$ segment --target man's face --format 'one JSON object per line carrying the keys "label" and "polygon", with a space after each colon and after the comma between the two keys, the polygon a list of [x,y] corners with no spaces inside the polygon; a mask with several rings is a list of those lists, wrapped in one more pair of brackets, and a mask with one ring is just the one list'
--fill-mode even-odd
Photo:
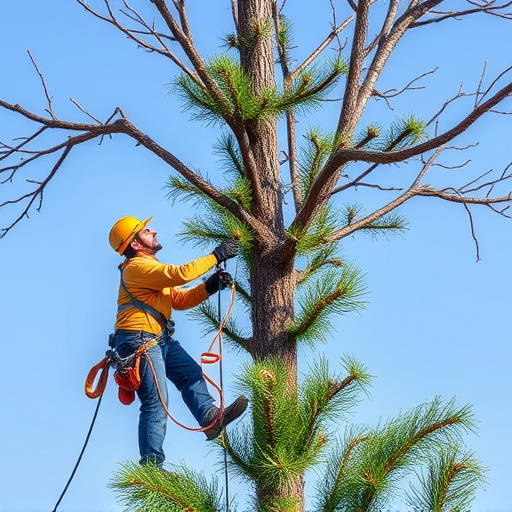
{"label": "man's face", "polygon": [[152,230],[149,228],[145,228],[137,233],[136,238],[144,248],[154,255],[157,252],[162,249],[162,245],[158,241],[156,237],[157,232]]}

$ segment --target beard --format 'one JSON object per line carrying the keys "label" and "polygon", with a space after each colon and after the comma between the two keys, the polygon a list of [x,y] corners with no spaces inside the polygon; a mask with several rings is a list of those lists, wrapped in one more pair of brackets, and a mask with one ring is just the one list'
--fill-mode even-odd
{"label": "beard", "polygon": [[143,246],[144,250],[144,252],[154,255],[164,247],[158,242],[153,242],[152,244],[148,244],[139,239],[138,238],[139,243]]}

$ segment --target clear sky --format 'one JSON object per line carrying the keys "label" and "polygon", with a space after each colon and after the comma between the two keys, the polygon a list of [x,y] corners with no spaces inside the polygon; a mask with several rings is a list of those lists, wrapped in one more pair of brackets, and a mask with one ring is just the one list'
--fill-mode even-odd
{"label": "clear sky", "polygon": [[[169,203],[162,188],[171,169],[125,137],[117,136],[98,145],[97,140],[74,150],[46,193],[41,213],[34,212],[0,242],[0,332],[2,349],[0,447],[0,512],[35,512],[52,510],[82,446],[96,403],[83,396],[83,383],[89,368],[102,358],[115,318],[119,258],[108,245],[108,229],[123,215],[154,216],[153,224],[164,246],[159,259],[182,264],[202,254],[200,250],[178,240],[181,223],[190,212],[190,206]],[[302,366],[320,353],[334,361],[347,352],[363,361],[375,377],[371,398],[364,400],[355,412],[353,422],[373,425],[438,395],[472,405],[480,427],[479,436],[468,435],[467,444],[489,469],[489,486],[477,496],[475,512],[511,512],[510,491],[512,487],[510,428],[512,417],[512,223],[486,210],[473,210],[482,259],[477,263],[467,215],[461,206],[417,198],[401,211],[409,219],[409,228],[403,235],[380,240],[359,236],[344,241],[342,254],[365,271],[370,301],[363,312],[335,320],[336,334],[314,354],[309,350],[300,351]],[[118,105],[134,124],[193,167],[214,175],[219,165],[212,153],[215,130],[189,122],[189,116],[168,92],[175,70],[159,57],[139,50],[121,34],[87,14],[75,1],[63,0],[0,2],[0,97],[45,115],[46,98],[26,51],[30,49],[46,79],[56,114],[64,119],[89,121],[69,100],[70,96],[98,118],[106,120]],[[428,120],[463,83],[468,92],[476,88],[484,62],[488,61],[488,81],[509,65],[512,31],[505,21],[481,16],[461,22],[454,21],[411,32],[400,45],[379,85],[380,90],[402,87],[417,76],[438,66],[438,72],[421,82],[427,88],[400,96],[391,112],[383,101],[372,103],[374,119],[388,122],[396,115],[413,112]],[[137,406],[121,406],[111,377],[93,434],[80,468],[59,510],[69,512],[121,510],[107,484],[119,461],[137,458]],[[501,170],[510,162],[511,125],[505,116],[493,115],[476,124],[458,144],[481,143],[467,155],[473,175],[492,169]],[[192,23],[200,49],[211,55],[220,50],[220,37],[230,31],[230,2],[190,2]],[[217,459],[201,434],[186,432],[170,424],[166,443],[167,459],[215,474]],[[304,56],[329,30],[330,3],[319,0],[311,10],[312,2],[295,2],[302,7],[293,28]],[[185,314],[179,312],[177,337],[196,358],[211,341]],[[0,112],[0,141],[27,134],[31,128],[14,116]],[[231,377],[244,357],[228,352],[225,358],[228,401],[235,396]],[[329,110],[301,120],[302,125],[323,123],[327,131],[333,127]],[[471,106],[462,103],[444,117],[444,128],[456,123]],[[451,181],[464,171],[437,168],[431,179]],[[175,393],[171,408],[183,421],[191,421]],[[248,508],[243,487],[233,482],[239,510]],[[360,189],[353,196],[371,208],[377,200]],[[152,3],[136,1],[133,6],[145,15],[151,12]],[[43,162],[25,178],[38,179],[47,169]],[[4,228],[14,213],[0,211],[0,226]],[[0,187],[1,201],[11,196],[10,188]],[[348,13],[347,6],[340,2],[338,20]],[[510,99],[502,108],[512,110]]]}

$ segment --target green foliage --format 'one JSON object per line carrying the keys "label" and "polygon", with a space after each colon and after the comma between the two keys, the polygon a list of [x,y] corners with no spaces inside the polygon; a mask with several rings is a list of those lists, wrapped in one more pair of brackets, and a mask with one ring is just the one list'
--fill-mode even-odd
{"label": "green foliage", "polygon": [[117,491],[121,503],[125,506],[127,511],[148,512],[158,511],[163,512],[217,512],[220,507],[220,499],[218,494],[216,478],[209,484],[204,475],[188,468],[184,465],[172,465],[169,471],[163,470],[152,464],[142,465],[129,461],[122,464],[111,480],[110,487]]}
{"label": "green foliage", "polygon": [[380,148],[384,151],[401,150],[416,143],[420,140],[426,137],[425,124],[420,120],[414,117],[414,115],[410,115],[398,120],[392,125],[380,143]]}
{"label": "green foliage", "polygon": [[288,231],[287,235],[292,239],[296,241],[296,250],[298,255],[304,255],[316,252],[322,248],[327,242],[328,237],[335,231],[337,219],[332,209],[329,205],[324,205],[316,214],[309,228],[306,230],[298,226]]}
{"label": "green foliage", "polygon": [[274,108],[276,114],[294,110],[300,108],[302,112],[307,112],[311,109],[319,106],[326,96],[337,82],[338,78],[348,72],[348,66],[346,62],[340,58],[335,58],[321,65],[312,65],[303,70],[285,89],[283,93],[277,97],[276,104]]}
{"label": "green foliage", "polygon": [[301,157],[299,163],[299,169],[304,195],[308,192],[312,184],[323,166],[331,155],[339,146],[342,140],[340,137],[330,134],[324,134],[319,128],[312,128],[303,136],[306,140],[306,144],[300,148],[301,152]]}
{"label": "green foliage", "polygon": [[349,463],[352,459],[354,450],[358,449],[358,445],[366,440],[368,433],[367,428],[351,425],[346,428],[342,439],[336,439],[331,452],[326,458],[325,473],[318,481],[317,489],[318,493],[317,504],[317,509],[326,512],[332,512],[338,510],[344,510],[344,495],[347,484],[346,469]]}
{"label": "green foliage", "polygon": [[469,509],[478,488],[484,484],[486,470],[482,467],[481,462],[474,458],[473,454],[469,452],[462,453],[458,445],[448,445],[441,448],[435,456],[429,456],[427,468],[421,468],[418,472],[421,489],[412,488],[412,494],[408,495],[408,500],[411,505],[421,510],[429,510],[433,512],[441,512],[445,511],[456,512],[461,512]]}
{"label": "green foliage", "polygon": [[399,150],[410,146],[426,138],[425,124],[413,115],[409,115],[396,120],[386,131],[379,123],[372,123],[354,137],[354,147],[375,150],[386,151]]}
{"label": "green foliage", "polygon": [[231,186],[225,189],[224,193],[233,200],[237,203],[244,209],[249,212],[252,210],[252,189],[251,185],[249,181],[246,177],[239,177],[233,181]]}
{"label": "green foliage", "polygon": [[174,204],[177,199],[180,198],[185,201],[189,201],[196,205],[208,200],[207,196],[197,187],[180,176],[173,175],[169,175],[168,180],[164,187],[167,191],[166,197],[171,200]]}
{"label": "green foliage", "polygon": [[[236,238],[240,243],[242,250],[242,254],[249,255],[252,248],[253,236],[248,226],[202,193],[194,186],[181,178],[172,176],[166,184],[168,191],[168,196],[174,200],[178,197],[193,202],[195,206],[200,205],[205,209],[205,213],[194,216],[184,223],[180,235],[182,239],[203,247],[207,247],[213,242],[220,242],[229,238]],[[233,182],[231,187],[225,189],[224,193],[233,200],[237,202],[244,208],[251,208],[251,191],[247,181],[244,177],[240,177]]]}
{"label": "green foliage", "polygon": [[347,64],[340,59],[335,59],[322,66],[312,66],[302,71],[281,94],[275,87],[264,88],[257,96],[253,91],[250,77],[234,59],[226,53],[213,58],[207,65],[207,71],[220,94],[220,98],[207,89],[205,85],[185,74],[177,78],[174,83],[175,90],[185,101],[185,109],[193,110],[193,119],[208,122],[230,121],[234,115],[244,121],[262,121],[270,117],[274,117],[299,107],[306,110],[319,104],[335,83],[339,76],[347,71]]}
{"label": "green foliage", "polygon": [[378,124],[373,123],[366,127],[364,131],[356,136],[354,140],[354,146],[357,148],[362,148],[364,147],[370,149],[374,147],[376,141],[382,132],[382,127]]}
{"label": "green foliage", "polygon": [[329,318],[333,314],[343,315],[360,309],[365,306],[362,298],[366,290],[361,273],[356,267],[344,264],[336,268],[323,268],[315,273],[308,281],[308,286],[298,294],[298,302],[294,325],[289,329],[290,335],[298,341],[313,344],[321,340],[325,341],[327,334],[333,329]]}
{"label": "green foliage", "polygon": [[330,424],[353,407],[357,400],[357,394],[369,383],[369,375],[361,364],[349,357],[344,360],[345,370],[349,372],[344,378],[331,372],[325,359],[316,364],[299,387],[299,396],[290,392],[288,384],[288,370],[284,362],[276,358],[269,358],[260,362],[245,366],[239,379],[242,390],[248,395],[253,413],[253,425],[223,438],[222,445],[227,449],[233,471],[249,480],[269,485],[283,486],[290,478],[300,474],[321,461],[321,455],[328,440],[327,434]]}
{"label": "green foliage", "polygon": [[[404,216],[394,211],[375,220],[367,223],[358,229],[359,232],[368,233],[375,237],[382,234],[388,235],[391,234],[396,234],[406,229],[408,222]],[[342,221],[342,225],[348,226],[359,220],[362,216],[362,207],[358,205],[345,205],[341,212],[340,217]]]}
{"label": "green foliage", "polygon": [[245,176],[245,172],[240,149],[237,142],[232,134],[223,133],[220,138],[214,146],[214,151],[221,156],[220,157],[221,166],[228,172],[237,176]]}
{"label": "green foliage", "polygon": [[399,479],[423,463],[433,450],[440,450],[447,444],[458,444],[461,433],[475,428],[470,406],[456,407],[454,400],[444,404],[438,397],[432,401],[419,406],[365,435],[364,439],[354,445],[348,456],[336,452],[332,460],[337,462],[337,466],[331,465],[320,489],[319,505],[324,511],[349,510],[374,511],[385,505],[388,500],[397,493],[397,483]]}
{"label": "green foliage", "polygon": [[[219,313],[216,301],[205,301],[191,311],[189,314],[191,318],[203,326],[203,333],[209,333],[214,332],[218,330],[220,325],[218,319]],[[234,349],[240,350],[244,347],[249,335],[244,329],[240,328],[234,317],[230,317],[227,322],[224,328],[223,333]]]}
{"label": "green foliage", "polygon": [[308,255],[307,262],[304,269],[300,270],[300,277],[297,283],[297,288],[309,282],[308,280],[318,272],[329,266],[339,267],[343,264],[343,260],[336,253],[337,247],[337,243],[326,243],[317,250]]}
{"label": "green foliage", "polygon": [[358,403],[361,389],[365,392],[371,381],[371,377],[366,367],[356,359],[346,355],[340,362],[346,373],[345,377],[332,373],[327,360],[323,357],[315,361],[300,387],[300,400],[302,408],[302,415],[306,424],[310,425],[311,432],[307,432],[308,436],[320,429],[327,432],[331,423],[335,423],[336,429],[341,418]]}
{"label": "green foliage", "polygon": [[290,51],[292,48],[292,27],[293,25],[289,19],[285,16],[281,14],[279,17],[279,24],[278,31],[276,35],[278,45],[281,51],[282,56],[287,64],[290,59]]}
{"label": "green foliage", "polygon": [[265,91],[262,98],[258,99],[252,94],[250,77],[244,72],[239,64],[227,54],[222,54],[213,58],[207,65],[208,72],[222,96],[222,101],[216,100],[205,86],[194,80],[189,75],[182,75],[175,80],[175,89],[186,101],[186,107],[194,110],[194,119],[216,122],[223,119],[230,119],[236,112],[243,120],[256,119],[261,115],[262,101],[270,102],[270,97],[274,96],[274,92],[270,90]]}

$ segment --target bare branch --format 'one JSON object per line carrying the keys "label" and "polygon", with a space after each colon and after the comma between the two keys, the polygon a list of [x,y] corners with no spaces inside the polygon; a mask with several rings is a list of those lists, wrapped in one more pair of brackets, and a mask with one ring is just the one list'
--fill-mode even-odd
{"label": "bare branch", "polygon": [[360,182],[353,186],[356,188],[360,186],[363,187],[376,188],[382,191],[399,191],[403,190],[403,188],[397,187],[384,187],[380,185],[376,184],[370,184],[362,182]]}
{"label": "bare branch", "polygon": [[[408,148],[397,151],[384,152],[364,150],[351,148],[340,148],[326,165],[326,167],[330,167],[333,163],[338,168],[346,163],[350,161],[361,161],[385,163],[399,162],[408,159],[439,147],[452,140],[465,131],[483,115],[488,112],[496,105],[505,99],[512,95],[512,81],[493,95],[491,98],[474,109],[458,124],[450,130],[427,141]],[[324,178],[319,175],[319,179]]]}
{"label": "bare branch", "polygon": [[72,145],[68,145],[57,162],[52,169],[48,176],[41,182],[30,181],[39,185],[36,189],[14,200],[10,200],[0,203],[0,208],[10,204],[15,204],[21,202],[26,199],[28,199],[28,203],[20,215],[7,228],[1,228],[0,239],[4,237],[7,233],[25,217],[29,218],[29,212],[34,202],[39,198],[39,204],[36,210],[40,211],[43,199],[43,195],[45,188],[54,176],[71,150]]}
{"label": "bare branch", "polygon": [[0,161],[4,160],[13,154],[17,152],[21,152],[22,148],[36,138],[49,127],[43,126],[39,130],[29,137],[23,138],[23,142],[16,146],[9,146],[2,142],[0,144],[3,148],[7,148],[7,151],[2,151],[3,155],[0,157]]}
{"label": "bare branch", "polygon": [[463,85],[461,83],[458,93],[454,96],[446,101],[441,108],[425,125],[427,127],[435,121],[437,121],[441,115],[450,104],[455,101],[461,98],[466,97],[476,96],[478,93],[464,93],[462,89]]}
{"label": "bare branch", "polygon": [[47,99],[48,105],[48,109],[45,110],[50,114],[53,119],[57,119],[53,111],[52,102],[52,100],[48,92],[48,91],[44,78],[37,65],[29,49],[27,52],[36,70],[36,71],[39,76]]}
{"label": "bare branch", "polygon": [[231,7],[233,20],[236,32],[238,33],[238,9],[236,0],[231,0]]}
{"label": "bare branch", "polygon": [[103,124],[102,123],[85,109],[72,98],[70,98],[70,102],[71,101],[84,113],[99,124]]}
{"label": "bare branch", "polygon": [[[35,151],[32,157],[17,164],[1,168],[0,172],[13,171],[10,178],[20,169],[42,156],[57,152],[64,148],[64,159],[68,154],[70,149],[74,146],[95,138],[116,133],[123,133],[129,136],[158,156],[217,203],[248,224],[256,232],[265,233],[268,239],[273,239],[268,229],[234,201],[230,199],[190,169],[171,153],[160,146],[149,137],[141,132],[127,120],[123,117],[107,124],[89,124],[68,122],[57,119],[47,119],[28,111],[19,105],[12,105],[0,99],[0,107],[17,113],[30,120],[44,126],[39,131],[16,148],[9,148],[8,152],[2,156],[0,160],[15,154],[30,141],[34,141],[39,136],[48,128],[82,132],[77,136],[69,138],[64,142],[45,149]],[[29,195],[32,199],[27,209],[15,223],[26,216],[35,199],[42,196],[42,192],[64,160],[60,159],[58,164],[38,188]],[[18,201],[12,200],[3,203],[3,205],[11,204]],[[116,109],[116,112],[122,113],[121,109]]]}
{"label": "bare branch", "polygon": [[459,11],[437,12],[432,10],[432,14],[436,14],[437,16],[429,19],[411,24],[410,28],[414,28],[434,23],[438,23],[448,19],[459,19],[465,16],[476,14],[488,14],[504,18],[510,20],[512,19],[512,13],[508,12],[504,13],[499,13],[512,5],[512,1],[496,6],[494,1],[489,2],[484,2],[481,4],[474,2],[467,2],[476,6],[475,8]]}
{"label": "bare branch", "polygon": [[409,189],[398,197],[381,208],[376,210],[362,219],[352,223],[338,230],[331,235],[328,240],[330,243],[341,239],[368,225],[389,213],[416,195],[419,187],[420,182],[427,171],[441,152],[443,148],[438,148],[435,152],[423,166],[420,172]]}
{"label": "bare branch", "polygon": [[381,38],[386,36],[389,32],[396,16],[399,4],[398,0],[391,0],[389,4],[387,14],[380,32],[375,38],[373,42],[366,48],[365,52],[365,56],[368,56],[371,52],[377,45],[381,39]]}
{"label": "bare branch", "polygon": [[191,40],[192,36],[189,23],[184,0],[173,0],[175,6],[178,11],[180,18],[181,26],[184,33],[187,38]]}
{"label": "bare branch", "polygon": [[332,190],[331,195],[333,195],[343,191],[351,187],[353,187],[359,184],[362,179],[367,176],[381,164],[376,163],[368,168],[368,169],[352,180],[346,184],[338,187]]}
{"label": "bare branch", "polygon": [[356,109],[360,92],[360,85],[364,59],[365,58],[364,47],[368,30],[368,24],[370,0],[360,0],[357,7],[355,30],[351,52],[349,69],[342,107],[336,132],[343,135],[351,135],[355,126],[354,122],[355,120],[354,112]]}
{"label": "bare branch", "polygon": [[470,197],[463,196],[460,191],[450,187],[440,190],[425,186],[416,191],[416,195],[423,196],[436,197],[451,202],[467,204],[482,205],[488,206],[486,205],[512,201],[512,191],[507,195],[493,198],[485,197],[486,198]]}
{"label": "bare branch", "polygon": [[413,84],[426,76],[427,76],[436,72],[438,68],[435,69],[424,73],[410,81],[407,85],[400,90],[392,89],[382,92],[380,92],[375,89],[373,90],[372,95],[377,101],[380,99],[384,99],[391,111],[393,110],[388,99],[396,97],[408,90],[420,90],[425,88],[425,86],[412,87]]}
{"label": "bare branch", "polygon": [[292,80],[298,75],[318,57],[322,51],[326,49],[337,36],[341,32],[343,31],[354,18],[354,15],[351,15],[338,26],[334,28],[331,32],[321,44],[305,59],[303,63],[299,65],[296,69],[289,74],[289,80]]}
{"label": "bare branch", "polygon": [[481,93],[480,93],[483,82],[485,75],[487,67],[487,61],[485,61],[481,76],[477,89],[475,96],[475,102],[474,106],[475,108],[478,104],[478,100]]}
{"label": "bare branch", "polygon": [[411,4],[405,13],[396,20],[388,34],[382,36],[379,41],[379,44],[362,84],[357,83],[357,98],[353,99],[351,106],[340,120],[337,131],[341,131],[342,127],[346,134],[351,135],[358,123],[367,101],[374,91],[376,84],[389,57],[399,41],[413,22],[420,18],[443,0],[425,0],[424,2]]}
{"label": "bare branch", "polygon": [[[347,0],[347,1],[352,9],[355,11],[353,12],[357,12],[357,6],[354,1],[355,0]],[[331,1],[331,5],[333,5],[332,0]]]}
{"label": "bare branch", "polygon": [[[484,92],[480,94],[480,101],[476,101],[476,105],[479,105],[480,103],[488,94],[500,79],[506,74],[512,70],[512,66],[509,67],[502,72],[493,80],[489,86]],[[485,73],[485,68],[484,71]]]}
{"label": "bare branch", "polygon": [[[503,100],[512,94],[512,83],[509,83],[488,100],[477,107],[456,126],[442,134],[434,137],[427,141],[402,150],[385,152],[341,147],[332,155],[318,175],[308,192],[301,210],[293,222],[290,229],[297,229],[306,230],[314,216],[316,211],[328,201],[344,166],[351,161],[361,161],[377,163],[392,163],[401,162],[429,151],[438,149],[465,131],[479,118]],[[406,192],[395,201],[387,206],[393,209],[417,193],[415,189]],[[294,254],[294,241],[288,239],[283,253],[288,257]],[[377,217],[384,215],[388,211],[382,210],[377,210]],[[364,172],[359,179],[367,175],[368,171]],[[340,231],[340,236],[346,236],[344,231]]]}
{"label": "bare branch", "polygon": [[512,175],[507,173],[512,164],[509,164],[500,177],[477,188],[468,190],[467,187],[471,184],[475,182],[475,180],[457,189],[450,187],[442,189],[436,189],[428,185],[419,185],[422,179],[444,148],[438,148],[436,152],[425,162],[421,171],[418,175],[409,189],[401,195],[381,208],[373,212],[367,216],[340,229],[331,235],[327,241],[331,242],[339,240],[358,230],[363,229],[370,224],[380,218],[389,213],[413,197],[417,196],[432,197],[436,197],[446,201],[458,203],[463,205],[469,217],[472,236],[475,243],[477,254],[477,262],[480,258],[478,241],[476,235],[471,210],[470,212],[469,205],[475,205],[486,206],[490,208],[495,212],[503,216],[508,217],[505,213],[509,206],[501,210],[496,209],[494,205],[504,203],[512,203],[512,192],[505,196],[495,197],[468,197],[467,193],[479,190],[485,186],[489,187],[494,185],[512,177]]}
{"label": "bare branch", "polygon": [[[141,47],[149,51],[158,53],[170,59],[184,72],[196,82],[199,78],[172,52],[171,52],[165,43],[161,34],[157,32],[145,22],[141,16],[137,14],[139,22],[148,30],[149,34],[155,37],[162,47],[161,49],[136,36],[138,32],[127,28],[118,21],[110,8],[108,0],[105,0],[105,4],[109,13],[109,17],[104,16],[89,6],[85,0],[75,0],[89,12],[96,17],[114,26],[128,37],[137,43]],[[133,9],[127,6],[133,13],[137,13]],[[177,40],[174,36],[171,40]]]}

